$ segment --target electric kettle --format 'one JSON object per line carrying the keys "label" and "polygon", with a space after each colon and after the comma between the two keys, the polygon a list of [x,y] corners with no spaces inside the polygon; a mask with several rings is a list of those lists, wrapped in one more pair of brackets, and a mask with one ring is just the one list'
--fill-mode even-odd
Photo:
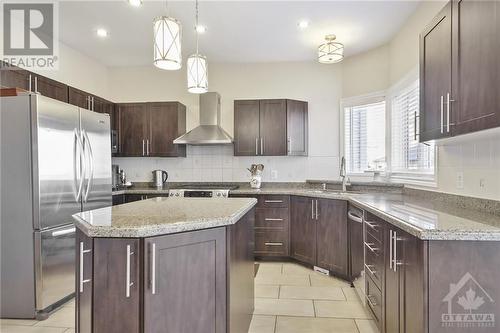
{"label": "electric kettle", "polygon": [[153,172],[152,170],[153,176],[153,182],[154,186],[159,187],[163,187],[163,186],[166,182],[168,178],[168,174],[166,171],[162,170],[154,170]]}

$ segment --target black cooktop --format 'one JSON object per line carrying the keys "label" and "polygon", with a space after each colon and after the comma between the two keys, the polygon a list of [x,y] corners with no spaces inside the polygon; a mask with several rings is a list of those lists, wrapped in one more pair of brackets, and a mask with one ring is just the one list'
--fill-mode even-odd
{"label": "black cooktop", "polygon": [[179,186],[178,185],[178,189],[189,190],[234,190],[238,188],[240,186],[235,185],[221,184],[184,184]]}

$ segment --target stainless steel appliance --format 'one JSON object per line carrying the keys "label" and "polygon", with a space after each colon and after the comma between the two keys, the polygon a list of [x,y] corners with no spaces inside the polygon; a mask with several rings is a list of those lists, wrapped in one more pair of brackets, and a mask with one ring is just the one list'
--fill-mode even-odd
{"label": "stainless steel appliance", "polygon": [[177,189],[173,189],[169,190],[169,197],[190,197],[213,198],[225,198],[229,197],[229,193],[230,191],[238,188],[238,186],[227,185],[211,184],[190,184],[186,185],[182,185]]}
{"label": "stainless steel appliance", "polygon": [[365,300],[365,274],[364,270],[365,266],[364,248],[364,227],[363,229],[364,213],[362,210],[349,204],[348,213],[348,225],[350,238],[349,241],[349,273],[352,282],[360,298],[364,303]]}
{"label": "stainless steel appliance", "polygon": [[162,170],[154,170],[153,172],[152,170],[153,178],[153,185],[159,188],[163,187],[163,186],[167,181],[168,177],[168,173],[166,171]]}
{"label": "stainless steel appliance", "polygon": [[1,299],[0,315],[4,318],[43,318],[45,314],[75,293],[75,230],[72,215],[78,212],[112,205],[111,186],[111,152],[109,115],[92,112],[36,94],[0,98],[1,148]]}
{"label": "stainless steel appliance", "polygon": [[215,92],[207,92],[199,96],[200,125],[188,132],[173,141],[174,144],[203,145],[230,144],[234,141],[229,134],[221,127],[221,98],[219,94]]}

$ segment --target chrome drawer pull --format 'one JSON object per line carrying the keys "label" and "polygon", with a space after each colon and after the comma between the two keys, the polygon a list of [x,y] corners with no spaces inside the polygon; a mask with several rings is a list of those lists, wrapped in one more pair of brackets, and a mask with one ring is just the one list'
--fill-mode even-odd
{"label": "chrome drawer pull", "polygon": [[135,253],[131,251],[131,246],[127,244],[126,251],[126,298],[130,298],[130,287],[134,284],[131,280],[131,256],[135,254]]}
{"label": "chrome drawer pull", "polygon": [[368,270],[371,275],[376,275],[376,271],[371,269],[371,267],[375,267],[372,265],[365,264],[365,268]]}
{"label": "chrome drawer pull", "polygon": [[265,203],[283,203],[283,201],[281,200],[265,200]]}
{"label": "chrome drawer pull", "polygon": [[379,227],[378,224],[377,224],[373,222],[367,221],[365,219],[365,222],[369,227],[375,231],[377,231],[378,227]]}
{"label": "chrome drawer pull", "polygon": [[377,303],[374,301],[372,301],[373,296],[368,294],[366,297],[370,306],[373,308],[373,307],[377,306]]}
{"label": "chrome drawer pull", "polygon": [[265,221],[283,221],[283,219],[279,218],[265,218]]}
{"label": "chrome drawer pull", "polygon": [[80,266],[79,273],[79,279],[80,281],[79,285],[80,293],[84,293],[84,284],[89,282],[92,280],[90,279],[84,280],[84,265],[83,261],[84,257],[84,254],[90,253],[91,251],[90,249],[84,250],[84,243],[80,241],[79,266]]}
{"label": "chrome drawer pull", "polygon": [[367,248],[372,252],[375,253],[379,251],[380,249],[376,247],[372,247],[372,246],[376,245],[372,243],[368,243],[366,242],[364,243]]}
{"label": "chrome drawer pull", "polygon": [[156,245],[157,244],[153,243],[151,245],[151,291],[153,295],[156,294]]}
{"label": "chrome drawer pull", "polygon": [[268,246],[283,246],[283,243],[281,242],[266,242],[265,245]]}

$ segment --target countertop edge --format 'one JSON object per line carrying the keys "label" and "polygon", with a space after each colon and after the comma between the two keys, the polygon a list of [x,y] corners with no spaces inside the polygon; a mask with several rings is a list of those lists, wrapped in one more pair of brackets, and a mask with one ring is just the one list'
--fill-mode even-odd
{"label": "countertop edge", "polygon": [[249,198],[249,203],[244,206],[233,214],[227,217],[218,219],[195,220],[188,222],[181,222],[165,224],[160,224],[149,226],[142,226],[131,228],[116,228],[92,226],[78,215],[73,215],[75,222],[75,226],[83,232],[86,236],[93,238],[142,238],[153,237],[184,232],[208,229],[232,225],[237,222],[257,204],[257,200],[253,198]]}

